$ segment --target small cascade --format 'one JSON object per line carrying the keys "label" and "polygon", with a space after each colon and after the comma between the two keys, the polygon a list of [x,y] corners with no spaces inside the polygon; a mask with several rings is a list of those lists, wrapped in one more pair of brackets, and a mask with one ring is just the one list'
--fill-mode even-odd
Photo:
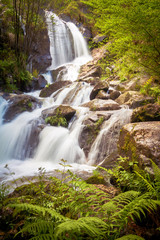
{"label": "small cascade", "polygon": [[30,140],[33,135],[32,133],[34,133],[33,130],[35,127],[35,123],[33,120],[38,118],[40,115],[40,110],[38,109],[31,113],[27,112],[25,112],[21,114],[15,119],[12,122],[2,125],[0,129],[0,156],[1,162],[5,162],[8,160],[14,159],[18,159],[22,160],[30,156],[31,151],[33,146],[30,144],[34,142]]}
{"label": "small cascade", "polygon": [[0,96],[0,125],[2,125],[3,121],[3,117],[7,108],[8,104],[6,100]]}
{"label": "small cascade", "polygon": [[70,130],[62,127],[47,127],[41,132],[40,137],[40,143],[38,147],[37,152],[35,156],[35,160],[38,161],[50,161],[55,163],[59,163],[60,159],[65,159],[69,163],[77,163],[82,164],[86,163],[85,156],[83,150],[79,147],[78,137],[82,127],[82,122],[84,118],[87,111],[88,110],[84,109],[78,108],[79,114],[80,117],[70,126]]}
{"label": "small cascade", "polygon": [[[108,121],[105,121],[99,134],[96,139],[92,145],[88,158],[89,162],[88,163],[92,165],[95,164],[102,162],[103,160],[113,152],[117,150],[117,142],[119,137],[120,129],[126,124],[130,122],[130,118],[132,113],[132,110],[124,108],[121,109],[113,112],[112,113],[112,114]],[[97,161],[98,159],[98,163]]]}

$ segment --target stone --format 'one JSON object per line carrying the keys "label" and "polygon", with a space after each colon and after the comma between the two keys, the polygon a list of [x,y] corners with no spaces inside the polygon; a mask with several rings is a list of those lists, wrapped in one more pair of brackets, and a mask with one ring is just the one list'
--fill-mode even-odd
{"label": "stone", "polygon": [[97,99],[101,99],[105,100],[110,99],[110,94],[106,93],[104,90],[100,90],[96,96]]}
{"label": "stone", "polygon": [[98,35],[94,37],[92,41],[95,43],[99,43],[105,41],[103,40],[108,39],[108,36],[106,35]]}
{"label": "stone", "polygon": [[119,146],[119,154],[123,157],[128,157],[129,160],[134,161],[138,161],[140,166],[145,168],[147,166],[151,166],[150,158],[153,161],[160,167],[160,121],[156,121],[158,122],[148,122],[130,123],[124,126],[121,131],[119,139],[118,148]]}
{"label": "stone", "polygon": [[114,100],[118,98],[121,94],[120,91],[114,90],[110,93],[110,99]]}
{"label": "stone", "polygon": [[61,105],[59,106],[55,106],[51,108],[43,110],[42,113],[42,118],[44,119],[48,117],[52,117],[57,115],[57,113],[59,114],[67,120],[67,122],[69,122],[75,114],[76,112],[77,111],[68,105]]}
{"label": "stone", "polygon": [[121,105],[123,105],[123,104],[127,105],[131,108],[133,108],[133,109],[143,105],[147,103],[154,103],[154,99],[152,97],[148,97],[144,96],[138,92],[136,91],[128,91],[124,93],[117,98],[116,101],[118,103]]}
{"label": "stone", "polygon": [[93,100],[96,96],[100,90],[105,90],[103,91],[107,92],[109,88],[108,82],[104,81],[99,81],[95,86],[92,91],[90,95],[90,100]]}
{"label": "stone", "polygon": [[99,112],[90,112],[84,120],[82,124],[83,126],[83,127],[79,136],[79,144],[81,148],[82,148],[84,152],[86,157],[88,157],[89,152],[92,145],[98,134],[102,124],[103,124],[104,121],[109,119],[111,115],[111,114],[103,112],[102,111],[99,115]]}
{"label": "stone", "polygon": [[61,82],[56,82],[52,84],[51,84],[43,89],[41,91],[39,96],[43,98],[46,97],[48,97],[55,92],[60,89],[72,83],[71,81],[59,81]]}
{"label": "stone", "polygon": [[[30,53],[29,59],[28,70],[32,72],[36,69],[38,72],[39,73],[44,73],[49,66],[51,65],[52,61],[52,59],[50,53],[50,42],[48,34],[47,27],[46,28],[42,28],[37,31],[36,36],[34,39]],[[45,23],[45,20],[44,21]]]}
{"label": "stone", "polygon": [[160,105],[156,104],[147,104],[147,105],[134,109],[131,119],[131,121],[132,123],[137,122],[155,121],[160,121]]}
{"label": "stone", "polygon": [[85,73],[85,71],[80,74],[78,78],[80,80],[85,80],[86,78],[93,77],[100,77],[102,72],[102,70],[100,66],[96,66],[94,65],[88,70],[90,71],[86,71]]}
{"label": "stone", "polygon": [[62,66],[60,67],[55,69],[51,71],[51,73],[53,81],[61,81],[63,76],[63,75],[67,73],[67,69],[66,66]]}
{"label": "stone", "polygon": [[102,111],[115,110],[119,110],[121,108],[119,104],[112,100],[105,100],[99,99],[95,99],[91,101],[83,104],[80,106],[85,107],[91,108],[89,109],[92,111]]}
{"label": "stone", "polygon": [[40,100],[39,100],[34,97],[27,95],[23,94],[19,95],[10,94],[7,98],[9,102],[9,106],[6,111],[4,117],[4,122],[8,122],[12,120],[16,117],[21,113],[25,111],[29,111],[29,112],[33,111],[36,107],[41,105],[42,104]]}

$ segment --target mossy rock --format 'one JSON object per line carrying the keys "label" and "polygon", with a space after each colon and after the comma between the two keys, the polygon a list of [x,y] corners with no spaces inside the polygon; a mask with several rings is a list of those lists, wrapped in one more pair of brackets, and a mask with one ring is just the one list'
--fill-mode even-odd
{"label": "mossy rock", "polygon": [[106,182],[103,176],[99,175],[94,175],[90,177],[85,181],[89,184],[101,184],[105,185],[106,183]]}
{"label": "mossy rock", "polygon": [[156,104],[147,104],[147,105],[137,108],[134,110],[132,115],[131,120],[132,124],[134,122],[141,122],[156,121],[160,121],[160,105]]}

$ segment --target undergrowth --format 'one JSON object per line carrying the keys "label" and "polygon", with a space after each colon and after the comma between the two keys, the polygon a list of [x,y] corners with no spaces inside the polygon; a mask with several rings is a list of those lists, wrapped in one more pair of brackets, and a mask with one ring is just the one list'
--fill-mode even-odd
{"label": "undergrowth", "polygon": [[[14,231],[14,240],[24,239],[41,240],[50,239],[59,240],[68,239],[72,240],[77,239],[85,240],[94,239],[106,239],[113,240],[123,236],[123,239],[143,239],[143,234],[138,233],[138,231],[133,232],[133,227],[131,232],[131,226],[141,226],[146,220],[151,219],[155,229],[159,229],[160,219],[155,215],[159,208],[160,204],[160,170],[154,162],[151,163],[154,171],[154,176],[149,176],[146,171],[140,170],[136,162],[130,162],[126,159],[120,158],[119,166],[110,171],[102,168],[101,169],[111,175],[117,185],[121,190],[119,195],[113,197],[96,185],[88,184],[83,180],[79,178],[68,168],[72,167],[63,159],[60,164],[64,168],[59,171],[61,175],[61,179],[47,176],[44,168],[39,168],[38,173],[38,177],[34,179],[36,182],[31,181],[28,185],[23,185],[15,189],[13,193],[6,195],[1,189],[1,212],[3,212],[1,219],[1,231],[8,227],[8,222]],[[8,217],[8,210],[13,217]],[[130,234],[131,238],[127,238],[126,234]],[[6,234],[5,240],[10,239]]]}

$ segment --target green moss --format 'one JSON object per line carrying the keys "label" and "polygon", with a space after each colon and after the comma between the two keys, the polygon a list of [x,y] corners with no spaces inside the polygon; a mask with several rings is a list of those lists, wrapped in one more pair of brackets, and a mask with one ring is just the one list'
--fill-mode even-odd
{"label": "green moss", "polygon": [[32,108],[32,102],[30,102],[32,101],[28,102],[28,107],[31,108]]}
{"label": "green moss", "polygon": [[90,177],[85,181],[89,184],[106,184],[104,177],[100,175],[94,175]]}
{"label": "green moss", "polygon": [[133,144],[129,133],[125,136],[124,140],[124,144],[122,148],[122,149],[127,156],[129,156],[130,160],[135,161],[137,161],[139,157],[137,154],[137,150],[134,144]]}

